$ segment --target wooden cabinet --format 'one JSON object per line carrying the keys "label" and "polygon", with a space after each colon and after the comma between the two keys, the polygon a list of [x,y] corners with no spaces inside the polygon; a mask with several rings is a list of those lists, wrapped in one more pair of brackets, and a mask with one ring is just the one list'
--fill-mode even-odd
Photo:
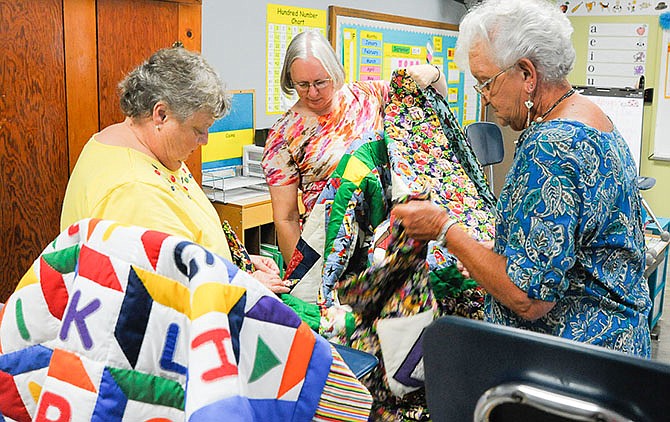
{"label": "wooden cabinet", "polygon": [[[4,302],[24,273],[43,249],[59,232],[60,211],[68,177],[83,146],[93,134],[102,128],[123,119],[118,103],[117,84],[125,74],[158,49],[171,46],[176,40],[182,42],[185,48],[197,51],[201,50],[201,0],[0,0],[0,25],[3,35],[3,47],[0,51],[1,80],[0,93],[0,225],[0,302]],[[197,180],[201,180],[200,151],[187,162]]]}
{"label": "wooden cabinet", "polygon": [[231,201],[227,203],[214,202],[213,204],[221,220],[227,220],[237,235],[240,240],[245,246],[249,253],[254,254],[260,254],[260,243],[276,244],[276,239],[273,222],[272,206],[269,193],[264,195]]}

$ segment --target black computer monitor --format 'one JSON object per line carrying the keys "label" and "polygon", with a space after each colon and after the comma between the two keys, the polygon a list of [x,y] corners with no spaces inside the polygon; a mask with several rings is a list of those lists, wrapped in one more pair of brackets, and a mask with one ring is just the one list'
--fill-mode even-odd
{"label": "black computer monitor", "polygon": [[[634,421],[657,421],[670,420],[670,401],[667,396],[670,391],[670,365],[631,356],[600,347],[575,342],[556,337],[459,317],[449,316],[437,320],[425,329],[423,344],[427,404],[433,421],[472,421],[478,401],[488,391],[497,387],[521,384],[539,388],[597,404],[603,408]],[[490,413],[491,420],[504,420],[531,421],[576,420],[522,404],[521,394],[517,394],[517,402],[507,402]]]}

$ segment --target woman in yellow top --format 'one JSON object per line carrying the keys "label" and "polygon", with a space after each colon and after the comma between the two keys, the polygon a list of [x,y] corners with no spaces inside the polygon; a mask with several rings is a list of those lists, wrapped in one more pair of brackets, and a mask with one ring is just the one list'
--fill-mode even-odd
{"label": "woman in yellow top", "polygon": [[[124,121],[107,127],[95,134],[84,147],[70,178],[65,196],[61,218],[61,230],[82,219],[92,217],[113,220],[123,223],[140,226],[187,238],[230,260],[231,256],[218,214],[192,175],[184,162],[197,147],[207,143],[208,128],[229,110],[229,101],[222,82],[217,73],[199,54],[178,47],[160,50],[131,72],[119,85],[121,97],[120,106],[126,117]],[[288,292],[279,276],[279,270],[272,259],[252,255],[252,261],[258,270],[252,275],[275,293]]]}

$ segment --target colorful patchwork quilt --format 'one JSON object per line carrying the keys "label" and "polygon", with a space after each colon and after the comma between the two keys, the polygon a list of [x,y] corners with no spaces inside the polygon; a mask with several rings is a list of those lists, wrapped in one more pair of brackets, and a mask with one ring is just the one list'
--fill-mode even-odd
{"label": "colorful patchwork quilt", "polygon": [[54,240],[29,269],[0,313],[0,420],[79,421],[179,421],[183,420],[264,421],[271,419],[291,421],[332,420],[343,415],[348,420],[367,420],[372,399],[327,341],[313,332],[294,312],[257,281],[226,260],[189,241],[163,233],[91,218],[73,225]]}
{"label": "colorful patchwork quilt", "polygon": [[[441,206],[477,240],[486,241],[494,238],[494,219],[492,211],[495,199],[488,187],[483,171],[447,103],[434,89],[420,90],[404,70],[397,70],[391,78],[390,102],[385,109],[385,132],[370,134],[352,144],[324,189],[314,210],[305,224],[292,265],[293,277],[300,280],[296,287],[309,292],[303,299],[323,306],[320,333],[380,357],[380,367],[366,381],[380,407],[398,401],[388,396],[403,397],[421,388],[423,377],[421,338],[423,328],[438,315],[453,314],[482,319],[484,292],[471,280],[465,280],[455,268],[456,259],[445,249],[433,243],[414,242],[402,234],[402,228],[388,220],[391,204],[410,199],[428,199]],[[341,336],[336,327],[348,328],[346,323],[332,321],[351,314],[356,321],[354,331]]]}
{"label": "colorful patchwork quilt", "polygon": [[492,240],[494,236],[494,226],[493,211],[495,200],[487,185],[482,169],[446,101],[431,87],[421,91],[403,68],[394,72],[391,82],[391,99],[385,110],[385,136],[391,165],[393,200],[408,196],[420,195],[429,190],[432,201],[446,210],[452,219],[458,220],[474,238],[481,241]]}
{"label": "colorful patchwork quilt", "polygon": [[[493,210],[495,199],[487,184],[483,171],[446,101],[432,87],[421,91],[403,69],[395,71],[391,81],[391,99],[385,110],[385,133],[369,133],[352,143],[337,168],[328,181],[317,202],[317,206],[306,222],[295,254],[289,265],[288,278],[299,282],[292,294],[310,303],[319,303],[327,307],[337,302],[334,286],[348,275],[360,273],[377,258],[383,258],[390,233],[388,218],[391,203],[401,197],[421,195],[430,191],[430,199],[447,210],[451,217],[457,220],[479,241],[492,240],[494,231]],[[431,272],[440,274],[455,263],[455,259],[446,249],[430,243],[426,258]]]}

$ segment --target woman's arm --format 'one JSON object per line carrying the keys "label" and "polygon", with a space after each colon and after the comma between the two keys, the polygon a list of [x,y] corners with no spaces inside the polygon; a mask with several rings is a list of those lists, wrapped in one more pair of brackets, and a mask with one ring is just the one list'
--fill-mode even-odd
{"label": "woman's arm", "polygon": [[290,261],[300,236],[300,216],[298,204],[298,183],[282,186],[270,186],[269,189],[272,203],[273,217],[279,248],[286,263]]}
{"label": "woman's arm", "polygon": [[[476,241],[464,230],[457,225],[453,225],[446,233],[446,241],[449,252],[456,256],[467,269],[471,277],[475,280],[495,298],[522,318],[529,320],[535,320],[547,314],[556,303],[529,298],[526,292],[517,287],[509,277],[506,270],[507,258],[498,254]],[[411,237],[418,240],[432,240],[436,238],[443,226],[449,222],[449,218],[444,210],[428,201],[412,201],[406,204],[397,205],[392,211],[393,215],[401,221],[407,234]]]}
{"label": "woman's arm", "polygon": [[421,90],[431,84],[445,99],[447,95],[447,85],[445,76],[441,66],[429,64],[423,64],[421,65],[410,66],[407,71],[414,81],[418,84]]}

